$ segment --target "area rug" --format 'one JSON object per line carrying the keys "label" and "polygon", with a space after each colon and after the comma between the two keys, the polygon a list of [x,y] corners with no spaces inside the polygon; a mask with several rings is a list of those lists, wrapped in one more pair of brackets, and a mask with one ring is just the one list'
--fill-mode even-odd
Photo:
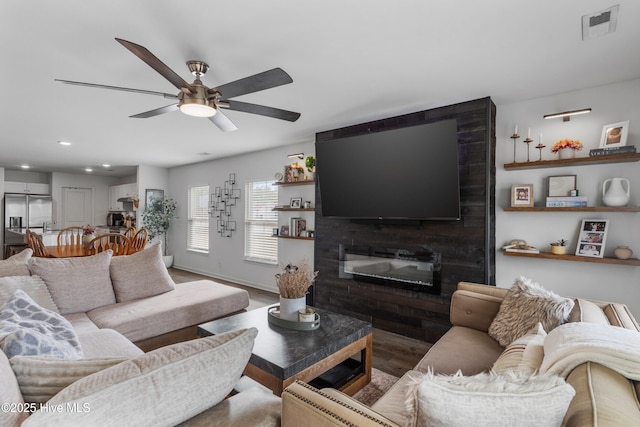
{"label": "area rug", "polygon": [[356,400],[367,406],[372,405],[381,397],[399,380],[399,378],[376,369],[377,368],[372,368],[372,381],[352,396]]}

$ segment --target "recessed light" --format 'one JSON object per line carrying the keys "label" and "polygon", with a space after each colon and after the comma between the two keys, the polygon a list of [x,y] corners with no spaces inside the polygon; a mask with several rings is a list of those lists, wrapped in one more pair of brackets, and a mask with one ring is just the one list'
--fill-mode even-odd
{"label": "recessed light", "polygon": [[66,141],[58,141],[59,144],[65,146],[69,146],[73,143]]}
{"label": "recessed light", "polygon": [[85,171],[88,172],[93,172],[93,169],[91,168],[85,168]]}
{"label": "recessed light", "polygon": [[21,165],[21,168],[24,169],[29,169],[30,167],[29,165],[25,164]]}
{"label": "recessed light", "polygon": [[104,163],[106,164],[102,164],[102,167],[107,168],[112,167],[110,166],[112,165],[108,164]]}

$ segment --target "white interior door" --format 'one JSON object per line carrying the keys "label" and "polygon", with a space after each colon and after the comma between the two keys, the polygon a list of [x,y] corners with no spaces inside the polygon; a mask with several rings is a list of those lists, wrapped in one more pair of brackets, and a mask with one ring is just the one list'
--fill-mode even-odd
{"label": "white interior door", "polygon": [[72,226],[82,226],[93,223],[94,214],[93,209],[93,189],[87,188],[63,187],[62,192],[62,228]]}

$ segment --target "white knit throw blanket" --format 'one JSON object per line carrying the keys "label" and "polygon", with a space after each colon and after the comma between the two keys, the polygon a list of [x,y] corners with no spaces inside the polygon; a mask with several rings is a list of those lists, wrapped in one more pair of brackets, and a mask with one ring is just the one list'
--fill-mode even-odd
{"label": "white knit throw blanket", "polygon": [[573,369],[581,364],[589,361],[600,364],[609,368],[632,380],[640,380],[640,332],[620,327],[582,322],[575,322],[562,325],[554,329],[544,339],[544,357],[539,373],[551,373],[566,378]]}

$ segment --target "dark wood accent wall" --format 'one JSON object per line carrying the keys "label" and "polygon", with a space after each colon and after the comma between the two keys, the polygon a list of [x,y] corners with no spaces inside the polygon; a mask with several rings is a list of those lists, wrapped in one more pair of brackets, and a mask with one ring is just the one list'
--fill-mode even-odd
{"label": "dark wood accent wall", "polygon": [[[495,106],[489,97],[476,100],[357,125],[316,134],[316,141],[365,133],[370,129],[391,129],[411,125],[422,124],[455,117],[458,125],[461,221],[425,221],[385,223],[366,222],[323,217],[321,213],[322,200],[319,191],[322,177],[318,176],[316,184],[315,237],[315,269],[321,271],[312,292],[312,303],[319,307],[371,320],[374,327],[433,343],[449,329],[449,306],[451,296],[459,280],[495,284]],[[440,296],[388,286],[338,278],[338,247],[340,243],[351,245],[409,249],[424,246],[442,254],[442,287]]]}

